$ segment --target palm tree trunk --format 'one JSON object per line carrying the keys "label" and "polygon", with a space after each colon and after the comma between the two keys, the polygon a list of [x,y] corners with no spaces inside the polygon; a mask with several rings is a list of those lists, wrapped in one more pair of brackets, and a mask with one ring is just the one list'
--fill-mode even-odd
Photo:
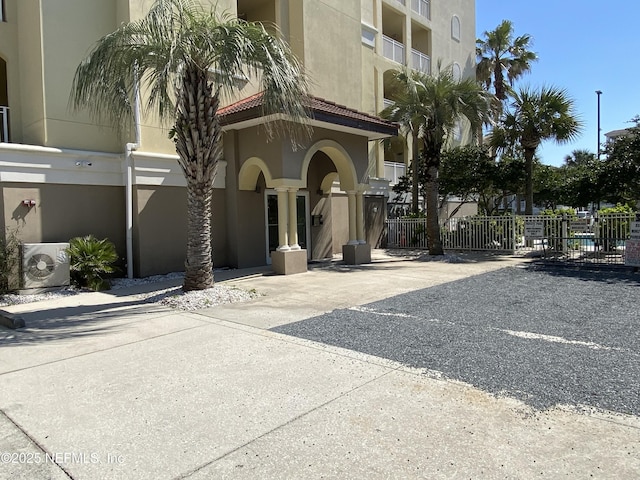
{"label": "palm tree trunk", "polygon": [[216,114],[219,104],[218,92],[213,93],[206,73],[198,69],[186,67],[183,76],[183,88],[177,100],[177,114],[174,137],[180,165],[187,181],[187,250],[185,264],[185,276],[183,286],[183,291],[200,290],[213,287],[214,283],[213,272],[211,224],[211,205],[213,184],[217,162],[221,157],[221,129]]}
{"label": "palm tree trunk", "polygon": [[200,186],[196,184],[187,187],[187,252],[185,264],[185,275],[183,287],[183,291],[198,290],[209,288],[214,286],[211,235],[211,189]]}
{"label": "palm tree trunk", "polygon": [[438,160],[429,159],[427,165],[426,196],[426,208],[427,216],[426,220],[427,226],[427,242],[430,255],[444,255],[440,234],[438,203],[439,191],[438,170]]}
{"label": "palm tree trunk", "polygon": [[503,73],[502,70],[502,65],[500,62],[496,62],[496,65],[494,69],[494,81],[495,95],[500,101],[504,102],[507,98],[505,90]]}
{"label": "palm tree trunk", "polygon": [[418,144],[418,140],[416,132],[412,132],[412,173],[412,213],[417,215],[419,212],[419,190],[420,174],[419,161]]}
{"label": "palm tree trunk", "polygon": [[524,149],[526,182],[525,187],[525,215],[533,215],[533,158],[535,153],[535,149],[526,148]]}

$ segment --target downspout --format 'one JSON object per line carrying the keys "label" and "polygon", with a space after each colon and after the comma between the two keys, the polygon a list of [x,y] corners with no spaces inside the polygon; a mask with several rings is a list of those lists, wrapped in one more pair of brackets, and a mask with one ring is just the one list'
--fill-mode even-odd
{"label": "downspout", "polygon": [[126,172],[125,176],[126,230],[126,250],[127,278],[133,278],[133,196],[133,175],[132,152],[138,149],[141,143],[140,116],[140,97],[139,86],[136,78],[134,86],[134,110],[135,132],[135,143],[126,143],[125,150],[125,164]]}

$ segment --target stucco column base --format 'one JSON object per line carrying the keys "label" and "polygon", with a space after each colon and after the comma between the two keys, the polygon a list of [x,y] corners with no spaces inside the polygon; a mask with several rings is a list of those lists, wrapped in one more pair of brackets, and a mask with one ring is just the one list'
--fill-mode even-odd
{"label": "stucco column base", "polygon": [[360,244],[354,245],[348,244],[343,246],[343,260],[345,264],[352,265],[357,265],[371,262],[371,246],[368,244]]}
{"label": "stucco column base", "polygon": [[301,249],[302,250],[275,251],[271,253],[272,266],[274,273],[282,275],[287,275],[307,272],[307,250]]}

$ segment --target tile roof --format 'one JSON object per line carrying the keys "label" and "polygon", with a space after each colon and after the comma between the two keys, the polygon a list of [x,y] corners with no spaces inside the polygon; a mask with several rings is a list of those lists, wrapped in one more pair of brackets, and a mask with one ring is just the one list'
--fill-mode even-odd
{"label": "tile roof", "polygon": [[[393,135],[397,135],[397,125],[392,122],[383,119],[315,96],[308,96],[308,106],[311,111],[311,119],[346,126],[363,130]],[[259,117],[263,115],[262,108],[262,91],[218,110],[221,124],[230,125],[242,121]]]}

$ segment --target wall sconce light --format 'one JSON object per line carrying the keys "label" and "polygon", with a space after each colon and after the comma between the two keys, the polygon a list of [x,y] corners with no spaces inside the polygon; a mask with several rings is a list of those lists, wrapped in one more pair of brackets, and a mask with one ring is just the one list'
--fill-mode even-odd
{"label": "wall sconce light", "polygon": [[20,203],[25,206],[29,208],[35,207],[36,205],[36,201],[33,199],[25,199]]}
{"label": "wall sconce light", "polygon": [[78,161],[74,164],[78,167],[88,167],[92,166],[92,162],[82,160],[84,161]]}

